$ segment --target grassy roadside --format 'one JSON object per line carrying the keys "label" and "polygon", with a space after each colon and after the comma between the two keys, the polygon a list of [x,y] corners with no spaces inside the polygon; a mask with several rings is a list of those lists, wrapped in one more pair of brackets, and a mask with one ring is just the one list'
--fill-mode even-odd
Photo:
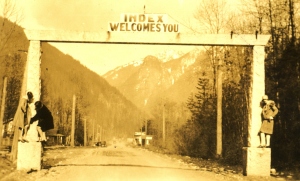
{"label": "grassy roadside", "polygon": [[[195,158],[187,156],[177,155],[172,153],[166,149],[161,148],[150,145],[149,146],[141,147],[150,151],[160,154],[166,155],[175,159],[180,160],[185,163],[195,165],[199,167],[199,170],[213,172],[231,177],[238,177],[243,180],[255,180],[258,178],[252,178],[248,176],[244,176],[243,173],[243,166],[241,165],[229,165],[225,163],[222,159],[209,159]],[[288,169],[283,170],[281,171],[277,171],[276,174],[272,174],[271,177],[265,178],[267,177],[262,177],[259,179],[264,180],[300,180],[300,173],[296,170],[300,169],[300,168],[295,168],[294,170]]]}

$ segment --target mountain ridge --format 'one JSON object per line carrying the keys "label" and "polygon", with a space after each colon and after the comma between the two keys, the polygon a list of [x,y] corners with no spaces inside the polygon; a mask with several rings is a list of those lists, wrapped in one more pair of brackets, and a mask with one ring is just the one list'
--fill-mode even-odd
{"label": "mountain ridge", "polygon": [[[203,65],[203,59],[207,58],[200,48],[196,48],[191,51],[181,55],[176,54],[173,56],[168,54],[169,57],[177,57],[167,60],[167,61],[159,59],[157,56],[151,55],[146,56],[143,60],[143,62],[133,68],[129,66],[126,66],[112,70],[108,73],[102,76],[112,85],[116,87],[129,99],[139,107],[146,107],[149,102],[153,104],[161,97],[170,97],[170,95],[179,95],[185,92],[184,95],[179,102],[184,102],[184,99],[187,99],[191,92],[193,92],[197,84],[198,78],[202,76],[201,72],[195,75],[196,72],[206,71]],[[181,87],[187,87],[191,91],[185,90]],[[174,101],[177,102],[175,96],[171,96]],[[177,91],[179,87],[179,93],[175,94],[172,92]],[[205,66],[209,66],[206,63]]]}

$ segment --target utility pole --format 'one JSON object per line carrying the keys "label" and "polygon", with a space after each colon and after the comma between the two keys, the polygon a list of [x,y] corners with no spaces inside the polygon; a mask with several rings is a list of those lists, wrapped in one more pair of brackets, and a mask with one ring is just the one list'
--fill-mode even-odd
{"label": "utility pole", "polygon": [[71,141],[70,146],[74,147],[75,143],[74,145],[75,139],[74,141],[75,131],[75,111],[76,99],[76,95],[73,95],[73,99],[72,114],[72,120],[71,135]]}
{"label": "utility pole", "polygon": [[96,130],[96,137],[95,135],[96,139],[95,138],[96,142],[100,141],[98,139],[99,130],[98,132],[98,127],[99,127],[97,123]]}
{"label": "utility pole", "polygon": [[100,141],[102,141],[102,126],[100,126]]}
{"label": "utility pole", "polygon": [[102,129],[103,135],[103,139],[105,142],[105,131],[106,130]]}
{"label": "utility pole", "polygon": [[94,127],[95,123],[95,119],[93,119],[93,126],[92,124],[93,132],[93,140],[92,138],[93,142],[92,144],[94,144],[95,140],[95,128]]}
{"label": "utility pole", "polygon": [[148,120],[146,120],[145,123],[145,133],[147,136],[147,124]]}
{"label": "utility pole", "polygon": [[101,128],[99,124],[98,126],[98,140],[100,143],[101,139]]}
{"label": "utility pole", "polygon": [[216,129],[217,135],[217,145],[216,155],[217,157],[221,157],[222,155],[222,61],[220,58],[219,63],[217,69],[217,131]]}
{"label": "utility pole", "polygon": [[166,144],[165,141],[166,141],[165,134],[165,104],[163,104],[163,144],[164,148]]}
{"label": "utility pole", "polygon": [[0,147],[2,144],[2,140],[3,136],[2,132],[3,128],[3,123],[5,108],[6,93],[7,81],[7,77],[4,77],[3,93],[2,94],[1,108],[0,119],[0,134],[1,132],[0,136],[1,134],[0,139]]}
{"label": "utility pole", "polygon": [[86,118],[84,118],[84,146],[87,146],[87,133],[85,132],[87,132],[86,128],[87,130],[86,125]]}

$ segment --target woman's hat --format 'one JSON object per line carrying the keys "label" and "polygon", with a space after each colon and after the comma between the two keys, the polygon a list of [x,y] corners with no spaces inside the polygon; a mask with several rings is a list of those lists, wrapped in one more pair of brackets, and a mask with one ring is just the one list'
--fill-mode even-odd
{"label": "woman's hat", "polygon": [[37,101],[36,103],[35,101],[35,110],[37,110],[41,109],[43,105],[41,101]]}
{"label": "woman's hat", "polygon": [[263,101],[264,100],[268,100],[268,96],[267,95],[263,95],[265,96],[262,96]]}
{"label": "woman's hat", "polygon": [[32,99],[33,97],[33,96],[32,92],[27,92],[27,95],[28,99]]}

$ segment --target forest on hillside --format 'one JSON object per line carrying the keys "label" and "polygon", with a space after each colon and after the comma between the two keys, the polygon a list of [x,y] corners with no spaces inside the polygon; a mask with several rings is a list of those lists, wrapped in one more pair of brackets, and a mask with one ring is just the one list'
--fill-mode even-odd
{"label": "forest on hillside", "polygon": [[23,29],[16,24],[11,22],[5,18],[0,17],[0,24],[1,22],[0,31],[0,79],[1,94],[2,96],[2,91],[5,76],[7,80],[7,92],[4,116],[2,121],[7,122],[11,118],[13,118],[17,108],[20,97],[21,88],[22,84],[24,71],[27,58],[27,52],[29,43],[23,31]]}
{"label": "forest on hillside", "polygon": [[70,56],[62,53],[52,46],[46,43],[42,44],[43,50],[41,68],[41,99],[52,111],[54,117],[56,129],[58,129],[61,134],[70,135],[71,131],[71,118],[73,95],[76,95],[76,123],[75,130],[76,139],[79,144],[83,144],[84,123],[85,119],[87,122],[87,132],[89,141],[100,139],[96,137],[97,132],[100,133],[100,129],[105,130],[102,136],[107,139],[133,137],[135,131],[139,131],[146,116],[146,115],[127,99],[115,88],[109,85],[106,80],[82,65]]}

